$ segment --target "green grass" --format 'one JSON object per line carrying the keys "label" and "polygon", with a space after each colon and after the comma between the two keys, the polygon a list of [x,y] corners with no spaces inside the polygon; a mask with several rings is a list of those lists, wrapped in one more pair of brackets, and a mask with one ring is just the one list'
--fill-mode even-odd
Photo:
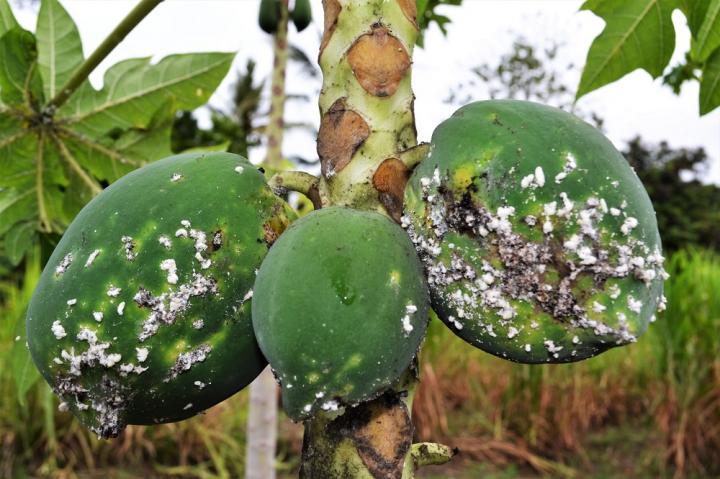
{"label": "green grass", "polygon": [[[622,477],[720,477],[720,256],[702,251],[677,252],[667,263],[671,278],[666,285],[668,309],[635,345],[612,350],[596,358],[576,364],[534,366],[514,364],[495,358],[462,342],[438,321],[433,321],[422,355],[423,379],[414,403],[418,440],[439,440],[461,448],[462,454],[452,465],[426,470],[422,477],[473,478],[584,477],[594,479]],[[247,396],[244,391],[202,415],[181,423],[152,427],[133,427],[115,441],[100,441],[65,413],[57,412],[57,400],[28,364],[24,343],[24,311],[40,269],[39,259],[31,259],[26,267],[24,284],[0,282],[0,477],[182,477],[242,477]],[[281,423],[279,453],[280,477],[296,477],[302,428],[284,419]]]}

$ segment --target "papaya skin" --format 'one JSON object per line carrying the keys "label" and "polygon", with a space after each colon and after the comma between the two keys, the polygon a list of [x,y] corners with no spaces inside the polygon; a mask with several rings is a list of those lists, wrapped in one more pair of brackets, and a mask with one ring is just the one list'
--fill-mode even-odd
{"label": "papaya skin", "polygon": [[259,345],[270,363],[281,386],[284,409],[295,421],[307,419],[319,412],[333,412],[377,397],[397,383],[403,372],[411,365],[427,327],[429,300],[420,262],[408,238],[399,226],[386,217],[377,213],[338,207],[330,207],[312,212],[294,223],[273,246],[258,273],[253,296],[253,321]]}
{"label": "papaya skin", "polygon": [[478,348],[507,359],[527,363],[579,361],[619,345],[635,342],[654,318],[655,310],[663,307],[662,284],[666,274],[662,266],[661,244],[653,207],[639,179],[616,149],[598,130],[562,110],[528,102],[505,100],[477,102],[463,107],[435,130],[428,155],[412,174],[406,190],[404,224],[424,262],[435,312],[456,334]]}
{"label": "papaya skin", "polygon": [[116,437],[127,424],[154,424],[186,419],[220,402],[252,381],[267,364],[254,339],[250,314],[250,300],[255,273],[272,242],[295,216],[291,209],[266,187],[263,175],[241,156],[224,153],[178,155],[155,162],[123,177],[101,193],[81,211],[65,233],[48,262],[31,301],[26,320],[29,348],[36,366],[67,408],[100,437]]}

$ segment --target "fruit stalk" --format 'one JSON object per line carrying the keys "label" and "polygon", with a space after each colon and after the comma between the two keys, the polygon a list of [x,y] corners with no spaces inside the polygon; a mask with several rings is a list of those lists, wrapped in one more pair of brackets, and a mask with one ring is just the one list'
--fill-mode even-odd
{"label": "fruit stalk", "polygon": [[[321,123],[317,146],[323,170],[318,187],[323,206],[337,205],[379,212],[398,220],[402,210],[402,196],[409,169],[401,159],[402,153],[417,145],[410,68],[417,32],[415,0],[323,0],[325,19],[319,59],[324,78],[320,98]],[[411,402],[416,376],[414,370],[406,373],[395,388],[376,399],[347,410],[339,417],[330,413],[320,413],[306,423],[300,477],[317,479],[334,478],[413,477]]]}

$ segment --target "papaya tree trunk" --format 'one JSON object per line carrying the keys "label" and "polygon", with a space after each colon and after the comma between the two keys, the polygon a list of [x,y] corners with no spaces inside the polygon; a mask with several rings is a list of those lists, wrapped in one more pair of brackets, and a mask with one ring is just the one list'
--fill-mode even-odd
{"label": "papaya tree trunk", "polygon": [[[245,479],[272,479],[276,478],[275,462],[277,431],[277,385],[269,366],[251,384],[249,390],[249,404],[247,434]],[[278,27],[273,37],[274,57],[271,85],[271,105],[268,125],[266,131],[268,145],[266,158],[261,165],[272,173],[282,169],[282,147],[284,131],[284,109],[286,98],[285,80],[288,57],[288,30],[289,16],[287,0],[281,0]]]}
{"label": "papaya tree trunk", "polygon": [[275,467],[275,459],[277,428],[277,385],[269,366],[252,383],[249,392],[249,410],[248,417],[245,474],[245,479],[272,479],[276,478]]}
{"label": "papaya tree trunk", "polygon": [[286,99],[286,70],[288,59],[288,27],[289,21],[288,0],[281,0],[278,26],[273,38],[273,51],[274,55],[271,85],[271,103],[269,119],[266,131],[267,143],[267,156],[262,165],[273,172],[282,169],[282,148],[284,129],[284,111]]}
{"label": "papaya tree trunk", "polygon": [[[399,221],[402,210],[402,196],[409,171],[402,154],[417,144],[413,107],[414,96],[411,87],[411,60],[417,34],[415,0],[324,0],[324,32],[321,43],[319,61],[323,74],[323,85],[320,96],[321,124],[318,139],[318,149],[322,170],[319,187],[324,205],[340,205],[383,213]],[[309,479],[352,478],[409,478],[413,476],[411,402],[416,377],[414,368],[403,377],[395,388],[376,399],[348,409],[340,417],[321,413],[306,423],[300,477]]]}

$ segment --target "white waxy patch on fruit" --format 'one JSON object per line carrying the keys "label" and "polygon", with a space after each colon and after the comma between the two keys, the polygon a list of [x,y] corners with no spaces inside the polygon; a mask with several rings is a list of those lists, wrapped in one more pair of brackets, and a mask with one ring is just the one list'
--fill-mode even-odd
{"label": "white waxy patch on fruit", "polygon": [[88,257],[84,266],[87,268],[87,267],[91,266],[101,251],[100,249],[95,249]]}
{"label": "white waxy patch on fruit", "polygon": [[192,281],[178,286],[177,290],[164,293],[159,296],[153,296],[148,290],[141,288],[132,299],[142,308],[148,308],[151,312],[143,324],[143,330],[138,337],[141,342],[154,335],[162,324],[173,324],[178,315],[189,309],[191,298],[217,293],[217,284],[215,280],[194,272]]}
{"label": "white waxy patch on fruit", "polygon": [[401,320],[405,337],[409,337],[410,333],[415,329],[411,323],[411,318],[417,311],[417,307],[412,304],[407,304],[405,310],[406,313]]}
{"label": "white waxy patch on fruit", "polygon": [[240,174],[242,174],[244,171],[244,167],[242,166],[236,166],[234,169],[234,171]]}
{"label": "white waxy patch on fruit", "polygon": [[127,302],[123,301],[117,305],[117,311],[118,315],[123,315],[126,304],[126,303]]}
{"label": "white waxy patch on fruit", "polygon": [[621,230],[624,235],[629,235],[632,230],[638,225],[638,221],[636,218],[632,217],[627,217],[624,222],[621,226]]}
{"label": "white waxy patch on fruit", "polygon": [[632,296],[628,295],[627,300],[628,309],[636,313],[640,314],[643,305],[642,301],[640,301],[636,299]]}
{"label": "white waxy patch on fruit", "polygon": [[[446,194],[440,194],[439,168],[435,168],[432,178],[420,178],[425,217],[415,218],[413,210],[401,219],[401,226],[406,229],[425,266],[429,285],[454,315],[444,319],[453,327],[459,324],[456,316],[476,331],[495,337],[492,323],[507,328],[519,329],[521,323],[513,323],[517,314],[512,301],[525,302],[540,308],[552,317],[559,318],[569,326],[591,330],[596,335],[621,344],[636,340],[626,322],[615,328],[605,323],[606,315],[591,320],[586,308],[602,314],[606,308],[598,302],[587,304],[572,288],[581,275],[592,278],[591,293],[601,292],[616,297],[621,293],[616,284],[605,285],[608,279],[632,277],[643,279],[648,287],[653,276],[665,275],[661,261],[650,261],[652,255],[644,242],[632,236],[620,239],[601,222],[609,210],[604,199],[594,196],[583,199],[581,208],[563,191],[556,200],[543,205],[544,220],[542,227],[546,234],[555,229],[576,227],[577,233],[561,239],[564,248],[558,253],[552,235],[539,243],[530,241],[513,231],[514,208],[509,205],[500,206],[495,214],[478,204]],[[477,256],[471,256],[467,251],[449,247],[443,240],[450,231],[473,237],[483,249],[494,252],[494,263]],[[545,272],[561,273],[559,279],[545,278]],[[550,353],[558,359],[560,350]],[[526,215],[517,221],[527,222]],[[416,227],[421,228],[422,234],[417,234]],[[495,319],[487,315],[495,312]]]}
{"label": "white waxy patch on fruit", "polygon": [[146,347],[142,347],[140,348],[136,348],[136,355],[138,362],[144,362],[147,358],[149,353],[149,349]]}
{"label": "white waxy patch on fruit", "polygon": [[463,329],[463,325],[453,316],[451,314],[448,318],[448,320],[456,329],[461,330]]}
{"label": "white waxy patch on fruit", "polygon": [[58,411],[63,412],[67,412],[69,409],[68,403],[64,401],[63,401],[58,404]]}
{"label": "white waxy patch on fruit", "polygon": [[253,297],[253,289],[250,289],[244,296],[242,300],[242,304],[243,303],[249,300]]}
{"label": "white waxy patch on fruit", "polygon": [[563,349],[563,346],[556,345],[553,340],[544,340],[543,343],[550,354],[551,353],[557,353]]}
{"label": "white waxy patch on fruit", "polygon": [[562,171],[555,176],[555,183],[559,184],[571,173],[577,168],[577,162],[574,156],[570,151],[566,155],[565,160],[566,160]]}
{"label": "white waxy patch on fruit", "polygon": [[193,383],[197,388],[202,390],[203,389],[207,386],[206,385],[204,382],[197,380]]}
{"label": "white waxy patch on fruit", "polygon": [[121,238],[121,242],[122,242],[124,246],[125,254],[127,260],[132,261],[136,258],[135,247],[135,243],[132,237],[126,235]]}
{"label": "white waxy patch on fruit", "polygon": [[667,300],[665,296],[661,295],[657,308],[657,312],[662,312],[666,310],[667,308]]}
{"label": "white waxy patch on fruit", "polygon": [[73,299],[67,300],[67,305],[71,307],[77,304],[77,299],[75,298],[71,298]]}
{"label": "white waxy patch on fruit", "polygon": [[166,279],[169,284],[176,284],[179,278],[177,274],[177,267],[176,263],[174,259],[164,259],[160,264],[160,269],[167,272],[167,277]]}
{"label": "white waxy patch on fruit", "polygon": [[520,331],[516,328],[512,326],[510,328],[509,326],[507,337],[510,339],[514,338],[514,337],[518,336],[519,332]]}
{"label": "white waxy patch on fruit", "polygon": [[179,173],[174,173],[171,177],[171,182],[177,182],[183,179],[183,175]]}
{"label": "white waxy patch on fruit", "polygon": [[576,334],[574,337],[573,335],[572,342],[574,344],[579,344],[580,342],[580,340],[578,336]]}
{"label": "white waxy patch on fruit", "polygon": [[192,325],[194,329],[199,330],[203,328],[204,326],[204,322],[202,319],[198,319],[198,320],[193,321]]}
{"label": "white waxy patch on fruit", "polygon": [[193,365],[204,361],[210,353],[212,349],[209,344],[203,344],[195,349],[184,353],[180,353],[177,358],[175,363],[170,370],[168,376],[164,379],[164,383],[176,378],[180,374],[189,370]]}
{"label": "white waxy patch on fruit", "polygon": [[55,275],[60,276],[66,272],[71,265],[73,261],[73,253],[69,253],[64,256],[62,260],[55,269]]}
{"label": "white waxy patch on fruit", "polygon": [[51,330],[54,335],[57,339],[61,339],[67,335],[65,330],[59,320],[55,320],[51,326]]}
{"label": "white waxy patch on fruit", "polygon": [[525,351],[529,353],[529,351],[530,353],[532,348],[531,344],[527,343],[526,343],[524,347]]}
{"label": "white waxy patch on fruit", "polygon": [[121,288],[111,285],[106,292],[107,296],[112,297],[117,297],[122,292]]}
{"label": "white waxy patch on fruit", "polygon": [[602,304],[596,301],[594,301],[593,304],[593,311],[599,313],[606,311],[607,307]]}
{"label": "white waxy patch on fruit", "polygon": [[178,237],[188,237],[188,231],[184,228],[180,228],[175,232],[175,236]]}
{"label": "white waxy patch on fruit", "polygon": [[544,172],[541,166],[537,166],[533,173],[529,174],[522,178],[521,183],[521,187],[524,189],[529,188],[534,189],[539,187],[543,187],[545,183],[545,177]]}
{"label": "white waxy patch on fruit", "polygon": [[93,317],[95,321],[100,322],[102,321],[104,316],[103,312],[97,312],[97,311],[92,313]]}
{"label": "white waxy patch on fruit", "polygon": [[188,410],[192,408],[193,406],[193,404],[191,403],[186,404],[183,408],[183,410]]}
{"label": "white waxy patch on fruit", "polygon": [[172,245],[171,239],[167,236],[165,235],[161,235],[158,239],[158,241],[161,245],[167,249],[171,249]]}

